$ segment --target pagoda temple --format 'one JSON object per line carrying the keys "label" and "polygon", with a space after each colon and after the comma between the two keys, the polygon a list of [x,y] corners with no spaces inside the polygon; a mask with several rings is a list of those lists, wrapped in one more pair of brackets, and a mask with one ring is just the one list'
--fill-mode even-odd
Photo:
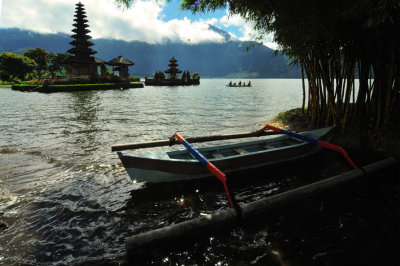
{"label": "pagoda temple", "polygon": [[[90,33],[88,22],[84,6],[80,1],[76,6],[75,11],[74,27],[72,31],[74,34],[70,37],[74,39],[70,44],[74,47],[66,52],[74,55],[64,62],[67,72],[67,79],[70,81],[77,81],[83,76],[88,76],[90,81],[120,81],[124,82],[129,80],[129,76],[128,67],[135,64],[133,62],[121,56],[113,59],[107,62],[92,56],[98,52],[90,48],[94,44],[89,40],[93,37],[87,34]],[[113,71],[119,71],[119,76],[111,75],[107,74],[107,70],[105,65],[109,65],[113,67]],[[98,68],[100,71],[100,77],[99,74]]]}
{"label": "pagoda temple", "polygon": [[176,79],[178,74],[182,73],[182,71],[177,68],[178,64],[176,63],[177,61],[174,57],[170,58],[172,59],[168,61],[171,63],[167,65],[170,67],[170,68],[164,71],[165,73],[169,74],[169,78],[172,79]]}
{"label": "pagoda temple", "polygon": [[67,70],[67,74],[68,78],[76,78],[84,75],[89,76],[90,80],[94,80],[98,78],[97,67],[104,65],[104,61],[91,56],[92,55],[98,52],[90,48],[94,44],[88,40],[92,38],[88,33],[91,31],[87,29],[90,26],[87,24],[86,13],[82,3],[80,1],[76,6],[75,17],[74,22],[73,27],[75,28],[71,31],[75,33],[71,36],[74,40],[68,44],[75,46],[67,51],[67,52],[74,55],[68,59],[65,63]]}
{"label": "pagoda temple", "polygon": [[[154,86],[177,86],[196,85],[200,85],[200,78],[197,72],[191,78],[189,70],[184,70],[182,77],[180,78],[176,75],[182,73],[182,71],[176,67],[179,65],[176,62],[178,61],[173,57],[169,60],[170,64],[167,65],[171,68],[164,71],[156,71],[154,77],[155,78],[149,78],[145,77],[145,85]],[[169,78],[165,78],[164,72],[165,73],[169,74]]]}

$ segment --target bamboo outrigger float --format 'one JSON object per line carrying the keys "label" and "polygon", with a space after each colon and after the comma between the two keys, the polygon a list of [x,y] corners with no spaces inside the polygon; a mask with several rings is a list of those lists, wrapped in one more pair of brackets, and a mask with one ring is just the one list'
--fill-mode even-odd
{"label": "bamboo outrigger float", "polygon": [[126,245],[128,254],[132,255],[140,252],[148,248],[168,244],[181,238],[200,234],[227,224],[235,222],[238,218],[243,219],[262,213],[271,211],[284,204],[289,204],[311,196],[324,193],[331,189],[338,188],[344,185],[361,179],[378,171],[392,166],[398,163],[396,159],[392,157],[344,173],[330,178],[307,185],[275,195],[253,202],[240,205],[240,213],[235,209],[230,208],[219,212],[162,228],[146,232],[131,236],[126,239]]}

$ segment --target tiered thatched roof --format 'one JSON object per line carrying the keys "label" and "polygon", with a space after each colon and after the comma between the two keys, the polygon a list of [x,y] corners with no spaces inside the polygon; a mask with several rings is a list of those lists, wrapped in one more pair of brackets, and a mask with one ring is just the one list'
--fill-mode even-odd
{"label": "tiered thatched roof", "polygon": [[168,65],[170,68],[164,71],[165,73],[170,74],[175,74],[182,73],[182,71],[178,69],[177,68],[178,64],[176,64],[177,61],[173,56],[170,61],[170,64]]}
{"label": "tiered thatched roof", "polygon": [[74,28],[72,31],[76,34],[70,35],[74,40],[69,43],[74,47],[67,51],[67,52],[75,55],[67,60],[68,63],[94,63],[95,59],[90,56],[98,52],[88,47],[95,45],[88,40],[92,37],[87,34],[91,31],[87,29],[90,26],[87,24],[88,20],[86,18],[86,13],[82,3],[80,1],[76,6],[76,12],[74,16],[75,17],[74,21],[77,22],[73,24]]}

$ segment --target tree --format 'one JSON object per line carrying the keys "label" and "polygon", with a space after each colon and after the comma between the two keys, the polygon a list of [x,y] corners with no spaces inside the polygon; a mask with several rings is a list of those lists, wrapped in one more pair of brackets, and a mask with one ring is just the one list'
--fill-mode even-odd
{"label": "tree", "polygon": [[199,79],[199,73],[198,72],[194,72],[192,75],[192,79]]}
{"label": "tree", "polygon": [[70,53],[59,53],[55,54],[52,52],[50,52],[48,59],[48,70],[50,73],[52,79],[56,74],[62,74],[63,65],[66,60],[73,55],[69,54]]}
{"label": "tree", "polygon": [[[400,124],[400,37],[400,2],[396,0],[315,0],[302,1],[282,0],[211,0],[205,1],[181,0],[181,8],[191,10],[195,12],[206,12],[215,10],[219,8],[228,8],[231,14],[237,14],[255,23],[255,28],[259,33],[259,37],[255,40],[261,40],[265,34],[273,32],[275,40],[282,48],[281,52],[288,56],[294,64],[300,64],[304,72],[303,80],[307,79],[309,89],[308,96],[308,110],[311,114],[314,124],[318,125],[334,123],[345,126],[349,120],[367,123],[373,122],[375,129],[384,126]],[[128,6],[134,0],[115,0],[120,4]],[[357,76],[359,80],[358,92],[356,96],[355,80]]]}
{"label": "tree", "polygon": [[48,70],[48,61],[50,58],[50,54],[45,50],[41,48],[33,48],[24,53],[24,56],[26,56],[32,59],[36,62],[36,69],[40,80],[42,73]]}
{"label": "tree", "polygon": [[27,57],[23,56],[10,52],[6,52],[1,54],[0,55],[0,79],[4,81],[10,81],[16,78],[23,80],[27,74],[32,72],[34,69],[36,64],[35,61]]}

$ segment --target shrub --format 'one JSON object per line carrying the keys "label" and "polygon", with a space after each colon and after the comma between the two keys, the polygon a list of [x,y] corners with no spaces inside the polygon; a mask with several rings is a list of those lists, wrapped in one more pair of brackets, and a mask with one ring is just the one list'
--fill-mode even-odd
{"label": "shrub", "polygon": [[194,72],[192,75],[192,79],[199,79],[199,72]]}
{"label": "shrub", "polygon": [[0,79],[6,81],[10,81],[16,78],[22,80],[24,79],[26,75],[34,70],[35,66],[35,61],[25,56],[18,55],[14,53],[8,52],[0,54]]}

